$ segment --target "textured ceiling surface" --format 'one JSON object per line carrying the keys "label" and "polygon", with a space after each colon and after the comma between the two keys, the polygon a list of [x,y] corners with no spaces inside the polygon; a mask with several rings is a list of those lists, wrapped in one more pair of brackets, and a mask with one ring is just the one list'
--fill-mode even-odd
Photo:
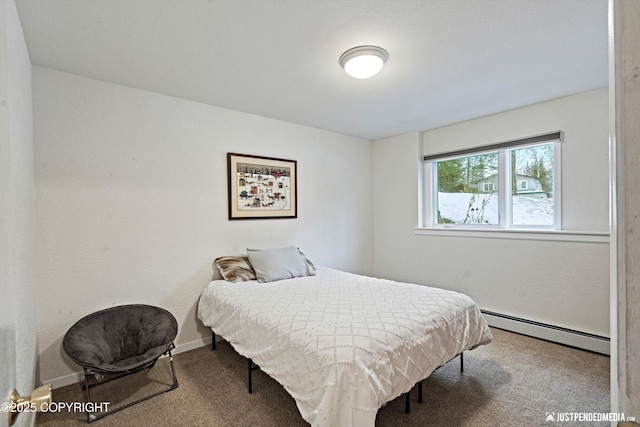
{"label": "textured ceiling surface", "polygon": [[[16,0],[32,63],[82,76],[217,106],[371,139],[430,129],[607,85],[607,2],[603,0],[155,0]],[[369,80],[350,78],[338,65],[338,58],[346,49],[363,44],[379,45],[389,52],[390,58],[381,72]]]}

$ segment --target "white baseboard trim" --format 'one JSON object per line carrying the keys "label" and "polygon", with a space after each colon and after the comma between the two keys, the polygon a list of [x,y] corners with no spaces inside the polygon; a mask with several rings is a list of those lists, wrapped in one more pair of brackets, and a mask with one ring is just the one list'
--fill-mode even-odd
{"label": "white baseboard trim", "polygon": [[610,355],[610,342],[609,338],[546,324],[503,314],[482,310],[482,314],[490,326],[525,335],[582,349],[606,355]]}
{"label": "white baseboard trim", "polygon": [[[84,376],[82,371],[78,371],[73,373],[45,380],[42,381],[42,384],[51,384],[52,389],[57,389],[69,385],[84,381]],[[212,335],[196,340],[176,345],[175,349],[172,352],[173,355],[199,348],[204,346],[211,345],[212,341]],[[166,357],[165,355],[160,357]]]}
{"label": "white baseboard trim", "polygon": [[41,380],[41,384],[51,384],[52,389],[56,389],[83,381],[83,372],[75,372],[70,374],[69,374],[49,379],[45,379]]}
{"label": "white baseboard trim", "polygon": [[175,348],[172,353],[177,354],[196,349],[205,346],[212,344],[212,337],[210,334],[209,336],[196,340],[181,344],[177,344]]}

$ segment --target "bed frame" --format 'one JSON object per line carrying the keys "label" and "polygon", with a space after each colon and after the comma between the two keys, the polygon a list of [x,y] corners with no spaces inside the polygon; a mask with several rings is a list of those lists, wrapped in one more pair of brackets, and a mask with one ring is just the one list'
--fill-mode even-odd
{"label": "bed frame", "polygon": [[[252,371],[260,369],[251,359],[247,359],[248,363],[247,367],[248,379],[248,393],[252,394]],[[437,368],[432,372],[434,372],[441,368],[452,360],[459,356],[460,358],[460,372],[464,372],[464,360],[463,356],[464,352],[461,352],[443,365]],[[423,380],[421,380],[417,383],[418,387],[418,403],[423,403]],[[410,413],[410,392],[404,393],[405,399],[405,413]],[[212,337],[212,350],[216,350],[216,336],[215,332],[211,329]]]}

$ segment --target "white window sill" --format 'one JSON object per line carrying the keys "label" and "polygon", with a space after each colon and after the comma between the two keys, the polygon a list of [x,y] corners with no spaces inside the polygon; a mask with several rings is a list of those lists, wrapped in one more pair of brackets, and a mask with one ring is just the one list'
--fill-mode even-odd
{"label": "white window sill", "polygon": [[610,243],[610,238],[609,233],[605,232],[590,232],[558,230],[537,230],[515,229],[485,229],[431,227],[419,227],[414,229],[414,235],[462,237],[501,239],[552,241],[565,242],[600,243]]}

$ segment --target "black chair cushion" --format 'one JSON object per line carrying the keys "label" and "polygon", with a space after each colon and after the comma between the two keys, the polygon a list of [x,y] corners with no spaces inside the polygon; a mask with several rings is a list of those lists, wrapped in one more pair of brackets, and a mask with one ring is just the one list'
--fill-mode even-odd
{"label": "black chair cushion", "polygon": [[174,316],[164,309],[147,305],[136,304],[112,307],[89,315],[76,322],[65,335],[63,342],[63,348],[70,358],[82,367],[99,372],[128,372],[152,363],[170,348],[177,334],[177,322]]}

